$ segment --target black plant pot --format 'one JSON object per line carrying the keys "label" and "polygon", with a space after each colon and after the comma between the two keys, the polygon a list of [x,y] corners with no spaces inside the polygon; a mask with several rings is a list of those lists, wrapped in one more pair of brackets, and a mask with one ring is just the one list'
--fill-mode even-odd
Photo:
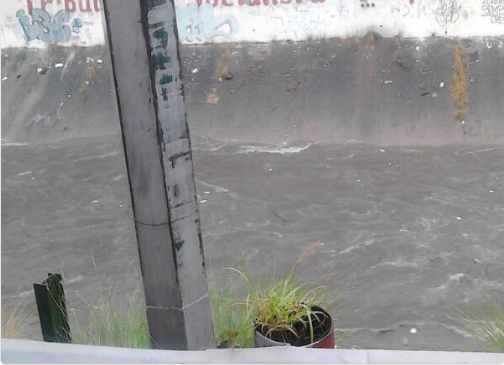
{"label": "black plant pot", "polygon": [[[317,306],[313,306],[311,310],[321,312],[325,315],[323,320],[319,322],[316,318],[313,322],[314,330],[314,341],[312,342],[308,332],[298,331],[302,334],[301,338],[296,338],[290,331],[276,331],[271,333],[266,337],[266,331],[260,326],[255,326],[254,335],[255,347],[293,346],[307,348],[334,348],[334,330],[332,318],[325,310]],[[296,329],[301,329],[305,326],[300,322],[299,325],[295,325]]]}

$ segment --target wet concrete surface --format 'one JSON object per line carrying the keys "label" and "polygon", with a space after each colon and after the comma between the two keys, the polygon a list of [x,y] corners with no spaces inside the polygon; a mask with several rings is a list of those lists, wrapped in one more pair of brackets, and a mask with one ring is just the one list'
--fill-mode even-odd
{"label": "wet concrete surface", "polygon": [[[296,265],[298,278],[348,290],[344,304],[332,303],[334,316],[339,317],[336,327],[348,334],[343,347],[430,350],[480,350],[449,318],[459,304],[481,304],[481,295],[488,293],[498,300],[504,300],[504,247],[504,147],[378,147],[359,143],[327,144],[272,145],[243,142],[221,142],[195,137],[193,143],[205,251],[211,274],[218,274],[223,267],[240,264],[260,280],[275,266],[280,273]],[[139,271],[125,166],[118,135],[36,145],[2,145],[2,306],[25,303],[30,311],[35,309],[31,284],[43,280],[47,272],[60,271],[65,275],[65,286],[71,307],[79,309],[84,301],[95,302],[112,286],[119,302],[139,285]],[[26,334],[28,338],[40,339],[40,329],[33,318]]]}

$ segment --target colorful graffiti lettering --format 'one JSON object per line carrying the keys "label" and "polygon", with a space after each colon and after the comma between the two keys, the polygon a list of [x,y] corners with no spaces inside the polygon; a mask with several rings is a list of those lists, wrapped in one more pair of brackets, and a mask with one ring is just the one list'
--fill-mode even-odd
{"label": "colorful graffiti lettering", "polygon": [[484,0],[481,8],[483,12],[482,17],[489,17],[492,23],[497,24],[504,24],[504,0]]}
{"label": "colorful graffiti lettering", "polygon": [[313,3],[324,3],[326,0],[238,0],[236,3],[235,0],[195,0],[198,6],[205,4],[203,3],[208,4],[214,6],[212,7],[216,7],[219,5],[219,1],[222,6],[231,6],[235,5],[242,6],[251,6],[251,7],[264,5],[264,6],[284,4],[287,5],[293,3],[301,4],[309,1]]}
{"label": "colorful graffiti lettering", "polygon": [[[32,20],[23,10],[17,11],[16,15],[24,32],[26,41],[30,42],[36,39],[49,43],[69,42],[72,30],[69,25],[70,17],[69,13],[63,10],[58,11],[52,19],[51,15],[48,12],[42,9],[36,8],[31,11]],[[78,32],[82,26],[82,22],[78,19],[73,19],[72,28],[75,32]]]}
{"label": "colorful graffiti lettering", "polygon": [[47,6],[56,4],[59,7],[63,7],[64,10],[69,13],[73,13],[77,11],[81,13],[98,12],[101,10],[100,5],[100,0],[27,0],[27,5],[28,13],[31,14],[35,7],[34,2],[37,4],[39,9],[46,10]]}
{"label": "colorful graffiti lettering", "polygon": [[[181,39],[188,42],[204,42],[213,40],[219,37],[230,38],[238,32],[239,26],[237,19],[230,14],[214,16],[212,5],[205,3],[198,7],[198,5],[194,3],[184,7],[177,7],[178,28]],[[228,31],[223,30],[228,28]]]}
{"label": "colorful graffiti lettering", "polygon": [[78,33],[80,32],[80,28],[82,28],[82,24],[83,26],[81,19],[77,18],[73,20],[72,25],[72,29],[74,33]]}

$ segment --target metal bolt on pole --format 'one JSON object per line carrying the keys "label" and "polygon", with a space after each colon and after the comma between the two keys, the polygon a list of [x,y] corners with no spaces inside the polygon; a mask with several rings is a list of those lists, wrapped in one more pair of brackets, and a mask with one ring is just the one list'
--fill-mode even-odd
{"label": "metal bolt on pole", "polygon": [[208,291],[194,176],[191,146],[184,101],[178,38],[173,0],[103,0],[105,21],[112,63],[114,79],[131,193],[146,302],[149,330],[154,348],[199,350],[215,347],[210,300]]}

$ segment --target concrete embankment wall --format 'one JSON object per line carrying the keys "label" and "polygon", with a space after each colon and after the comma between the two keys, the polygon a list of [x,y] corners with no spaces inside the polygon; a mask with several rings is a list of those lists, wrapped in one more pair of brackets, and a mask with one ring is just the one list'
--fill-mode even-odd
{"label": "concrete embankment wall", "polygon": [[[421,144],[434,145],[454,143],[501,144],[504,140],[504,0],[381,0],[181,0],[176,2],[189,120],[193,136],[225,140],[233,139],[277,143],[289,143],[299,141],[326,141],[343,142],[354,140],[386,145],[401,144]],[[110,78],[110,63],[104,41],[101,8],[98,0],[5,0],[2,11],[2,143],[37,143],[117,133],[117,114]],[[463,107],[465,115],[456,117],[453,79],[457,64],[456,50],[461,48],[467,101]]]}

